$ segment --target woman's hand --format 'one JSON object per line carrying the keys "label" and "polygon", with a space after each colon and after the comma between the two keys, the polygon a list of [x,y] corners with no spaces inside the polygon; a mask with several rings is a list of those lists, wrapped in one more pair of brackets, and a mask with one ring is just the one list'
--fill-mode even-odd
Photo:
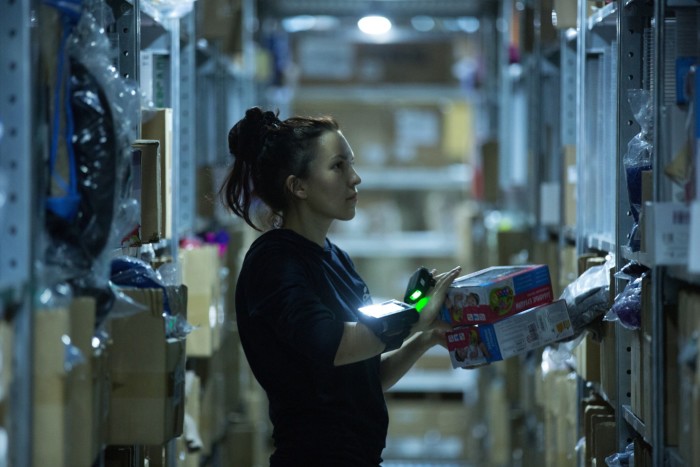
{"label": "woman's hand", "polygon": [[437,282],[429,294],[430,299],[425,307],[419,312],[419,320],[413,325],[412,332],[433,331],[431,337],[437,344],[440,333],[444,335],[445,331],[451,329],[450,325],[440,319],[440,314],[446,295],[447,290],[461,272],[461,267],[456,267],[450,271],[442,274],[435,275],[435,271],[430,271]]}

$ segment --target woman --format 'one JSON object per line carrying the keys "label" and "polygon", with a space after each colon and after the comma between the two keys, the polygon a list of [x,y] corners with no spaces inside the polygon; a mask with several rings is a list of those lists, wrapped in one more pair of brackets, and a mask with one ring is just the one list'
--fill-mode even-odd
{"label": "woman", "polygon": [[[235,161],[220,191],[227,208],[263,234],[252,244],[244,260],[236,287],[236,315],[241,342],[253,374],[267,393],[275,447],[270,466],[378,467],[387,434],[388,417],[383,392],[393,385],[429,347],[442,342],[447,325],[436,319],[447,288],[459,273],[459,268],[437,276],[431,299],[416,323],[405,331],[410,336],[403,342],[389,342],[358,321],[357,308],[372,303],[369,291],[347,254],[326,238],[333,220],[351,220],[355,215],[360,179],[353,166],[354,154],[334,119],[295,117],[280,121],[274,113],[251,107],[229,133],[229,149]],[[258,216],[262,206],[268,209],[269,217]],[[401,346],[394,353],[384,351]]]}

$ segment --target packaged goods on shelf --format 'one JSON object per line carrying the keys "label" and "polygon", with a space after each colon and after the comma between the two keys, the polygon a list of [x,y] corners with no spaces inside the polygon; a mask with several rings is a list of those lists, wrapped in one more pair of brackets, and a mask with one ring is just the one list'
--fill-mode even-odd
{"label": "packaged goods on shelf", "polygon": [[[112,385],[108,421],[108,444],[115,445],[141,444],[146,445],[160,445],[182,434],[184,414],[185,366],[185,340],[166,338],[166,323],[164,313],[164,294],[161,289],[125,288],[120,290],[137,304],[133,314],[111,320],[112,344],[110,348],[109,369]],[[179,300],[169,300],[170,306],[179,305],[169,311],[173,315],[186,315],[183,305],[187,291],[186,287],[180,285],[177,289]]]}
{"label": "packaged goods on shelf", "polygon": [[160,153],[160,142],[156,140],[138,140],[133,143],[132,160],[133,183],[132,196],[140,202],[140,241],[144,243],[153,242],[164,238],[163,209],[165,202],[162,197],[161,185],[162,181]]}
{"label": "packaged goods on shelf", "polygon": [[549,304],[532,308],[491,324],[484,324],[477,326],[463,326],[447,332],[446,336],[448,349],[453,368],[467,368],[502,360],[542,347],[548,344],[570,338],[574,333],[565,300],[558,300]]}
{"label": "packaged goods on shelf", "polygon": [[454,325],[471,325],[493,323],[525,310],[553,302],[553,294],[548,265],[526,265],[524,266],[495,266],[463,276],[455,280],[448,290],[442,313],[443,320]]}

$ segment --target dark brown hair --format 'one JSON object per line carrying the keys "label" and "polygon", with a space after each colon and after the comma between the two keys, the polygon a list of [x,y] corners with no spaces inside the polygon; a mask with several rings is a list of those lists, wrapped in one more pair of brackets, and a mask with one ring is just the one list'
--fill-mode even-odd
{"label": "dark brown hair", "polygon": [[317,139],[326,131],[336,131],[340,128],[332,117],[296,117],[280,120],[275,113],[254,107],[247,110],[245,116],[232,127],[228,135],[229,152],[233,156],[234,161],[220,190],[220,195],[225,206],[256,230],[261,230],[250,217],[254,214],[250,211],[256,198],[262,201],[275,215],[282,216],[289,203],[289,193],[285,185],[286,180],[290,174],[302,179],[308,177],[310,163],[314,159]]}

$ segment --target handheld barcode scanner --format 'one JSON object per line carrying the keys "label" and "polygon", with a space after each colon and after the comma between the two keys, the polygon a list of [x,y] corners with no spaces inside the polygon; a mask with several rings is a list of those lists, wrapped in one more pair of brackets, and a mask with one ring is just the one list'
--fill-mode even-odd
{"label": "handheld barcode scanner", "polygon": [[404,298],[405,302],[414,306],[419,313],[428,302],[429,300],[428,294],[431,288],[435,286],[436,282],[429,270],[424,267],[419,267],[410,278],[407,287]]}
{"label": "handheld barcode scanner", "polygon": [[410,333],[412,325],[418,320],[420,311],[428,301],[427,294],[431,287],[435,285],[435,281],[429,271],[422,266],[411,276],[405,296],[406,303],[396,300],[391,300],[359,308],[359,320],[371,329],[386,345],[385,351],[393,350],[400,347],[403,341]]}
{"label": "handheld barcode scanner", "polygon": [[419,315],[415,308],[412,306],[397,300],[389,300],[384,302],[370,305],[359,308],[359,320],[371,329],[376,336],[386,344],[385,351],[393,350],[400,347],[403,341],[410,333],[411,326],[418,320]]}

